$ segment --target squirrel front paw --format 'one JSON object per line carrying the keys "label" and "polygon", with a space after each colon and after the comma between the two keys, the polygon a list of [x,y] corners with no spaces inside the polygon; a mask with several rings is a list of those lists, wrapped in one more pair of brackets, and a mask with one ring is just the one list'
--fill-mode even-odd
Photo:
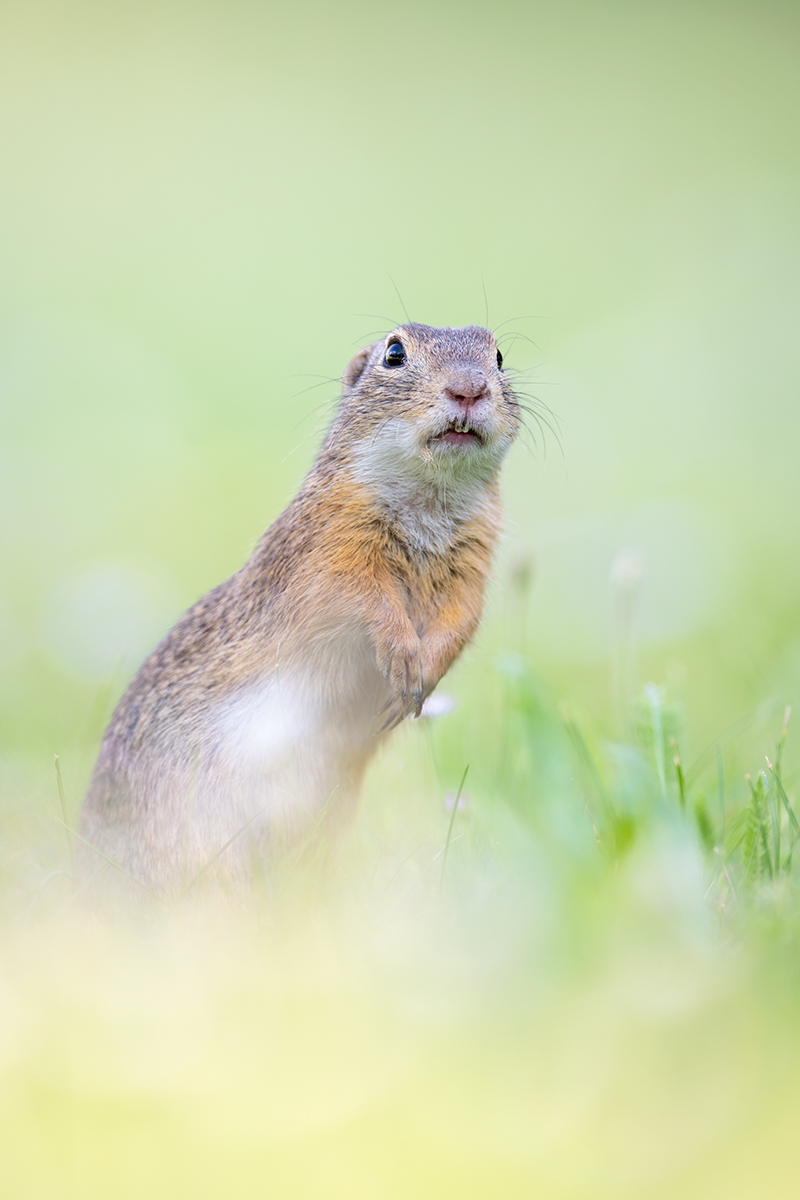
{"label": "squirrel front paw", "polygon": [[415,636],[398,644],[387,644],[378,651],[378,667],[390,684],[391,692],[389,700],[380,712],[389,714],[380,730],[392,728],[412,712],[416,717],[420,715],[424,698],[424,685],[422,661],[422,648],[419,638]]}

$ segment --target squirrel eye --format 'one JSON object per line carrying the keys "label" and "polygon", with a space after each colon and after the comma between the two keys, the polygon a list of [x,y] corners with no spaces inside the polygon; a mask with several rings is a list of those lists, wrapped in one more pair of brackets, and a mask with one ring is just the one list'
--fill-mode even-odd
{"label": "squirrel eye", "polygon": [[499,369],[502,369],[503,363],[503,356],[502,354],[498,349],[496,359],[497,357],[497,365]]}
{"label": "squirrel eye", "polygon": [[383,361],[385,366],[390,367],[398,367],[403,365],[406,360],[406,355],[402,343],[398,340],[391,342],[388,346]]}

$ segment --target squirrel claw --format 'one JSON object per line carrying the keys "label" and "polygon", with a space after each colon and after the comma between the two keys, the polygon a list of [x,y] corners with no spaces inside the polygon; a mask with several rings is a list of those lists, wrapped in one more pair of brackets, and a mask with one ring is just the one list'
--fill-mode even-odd
{"label": "squirrel claw", "polygon": [[389,685],[389,697],[376,715],[387,717],[379,731],[384,732],[395,727],[409,714],[420,715],[424,698],[424,685],[421,649],[417,635],[409,636],[404,642],[398,634],[393,640],[387,638],[378,653],[378,667]]}
{"label": "squirrel claw", "polygon": [[[388,717],[379,728],[378,733],[388,732],[401,723],[407,714],[404,710],[390,712]],[[386,710],[384,707],[378,715],[380,715]]]}
{"label": "squirrel claw", "polygon": [[398,725],[408,716],[417,718],[421,715],[424,699],[424,693],[415,689],[411,696],[405,691],[391,696],[378,711],[377,716],[388,715],[378,731],[380,733],[393,729]]}

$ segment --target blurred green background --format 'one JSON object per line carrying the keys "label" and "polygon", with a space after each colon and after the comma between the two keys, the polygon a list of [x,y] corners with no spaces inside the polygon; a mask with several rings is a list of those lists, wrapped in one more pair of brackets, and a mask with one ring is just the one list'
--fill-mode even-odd
{"label": "blurred green background", "polygon": [[800,670],[800,565],[793,538],[798,502],[800,183],[797,6],[771,3],[547,3],[483,5],[5,4],[0,41],[0,454],[0,638],[3,748],[62,753],[86,739],[93,698],[105,680],[114,692],[188,603],[240,565],[261,529],[281,510],[313,458],[343,368],[354,349],[404,315],[442,325],[489,321],[506,335],[506,358],[559,420],[562,442],[519,443],[505,473],[509,532],[485,634],[504,607],[508,567],[529,554],[535,574],[527,625],[531,653],[558,691],[577,694],[602,717],[608,694],[612,640],[609,568],[619,550],[635,549],[645,560],[636,618],[643,681],[681,662],[692,723],[701,742],[767,695],[792,691]]}
{"label": "blurred green background", "polygon": [[[649,680],[665,685],[688,763],[710,743],[711,783],[692,798],[701,834],[716,793],[714,741],[722,740],[720,794],[736,765],[740,805],[800,681],[799,431],[800,427],[800,7],[771,0],[446,4],[3,3],[0,7],[0,757],[3,854],[29,864],[0,897],[30,906],[33,923],[3,937],[0,1012],[4,1162],[17,1196],[162,1195],[261,1195],[267,1178],[282,1196],[576,1196],[792,1195],[791,1146],[797,1107],[797,872],[767,882],[744,919],[722,875],[726,818],[699,843],[676,818],[678,799],[631,748],[596,749],[626,734],[619,701]],[[311,465],[351,353],[405,316],[434,325],[487,323],[499,330],[506,359],[560,431],[521,438],[503,473],[508,528],[482,633],[446,684],[462,707],[433,732],[403,731],[372,775],[346,876],[369,914],[368,933],[333,901],[329,928],[307,898],[289,908],[311,924],[266,935],[212,925],[206,943],[173,931],[143,945],[42,910],[43,879],[62,846],[51,754],[60,753],[70,813],[76,813],[108,711],[140,660],[191,602],[237,567]],[[600,866],[567,741],[575,711],[605,777],[588,789],[616,849]],[[441,850],[449,820],[440,793],[456,787],[468,757],[470,817],[457,816],[445,929],[439,925]],[[752,712],[752,746],[730,750],[725,729]],[[735,887],[768,874],[749,845]],[[231,1161],[244,1173],[228,1193]]]}

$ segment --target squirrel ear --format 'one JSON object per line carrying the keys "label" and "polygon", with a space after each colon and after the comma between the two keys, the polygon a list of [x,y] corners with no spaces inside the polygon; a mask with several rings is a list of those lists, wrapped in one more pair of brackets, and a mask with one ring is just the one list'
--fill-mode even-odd
{"label": "squirrel ear", "polygon": [[345,370],[342,377],[342,394],[345,395],[351,391],[358,381],[365,370],[375,344],[362,348],[351,360]]}

